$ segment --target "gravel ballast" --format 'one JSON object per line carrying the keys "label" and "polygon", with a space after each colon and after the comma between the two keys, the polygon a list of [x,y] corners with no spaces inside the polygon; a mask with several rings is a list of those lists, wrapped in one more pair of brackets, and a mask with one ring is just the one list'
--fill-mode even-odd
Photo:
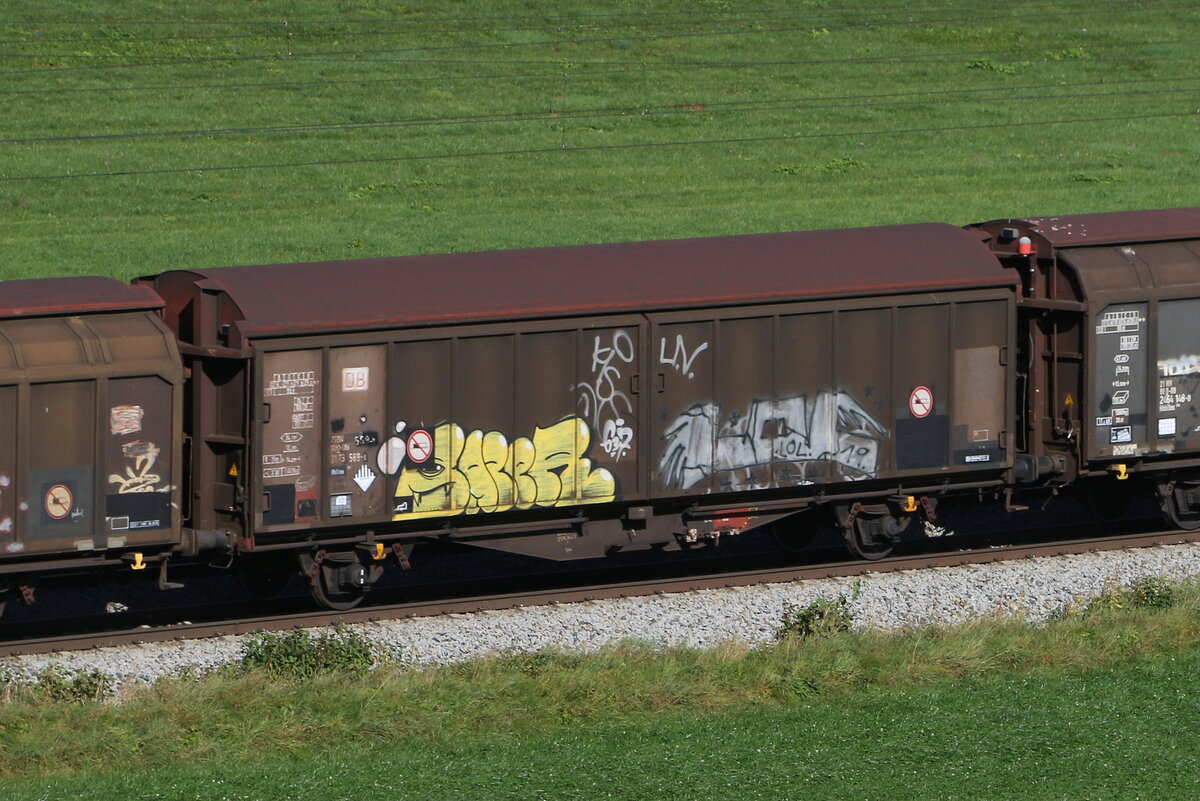
{"label": "gravel ballast", "polygon": [[[1046,558],[754,586],[351,625],[415,665],[451,664],[500,652],[532,652],[549,648],[585,651],[620,641],[637,640],[664,646],[707,648],[734,641],[755,645],[771,641],[787,605],[804,606],[819,598],[849,597],[855,627],[888,629],[954,623],[995,614],[1039,622],[1069,605],[1095,597],[1106,587],[1124,586],[1148,576],[1174,580],[1200,576],[1200,544],[1187,544]],[[29,677],[53,663],[68,669],[98,669],[116,678],[118,684],[145,683],[189,669],[203,671],[241,658],[247,635],[0,659],[0,671]]]}

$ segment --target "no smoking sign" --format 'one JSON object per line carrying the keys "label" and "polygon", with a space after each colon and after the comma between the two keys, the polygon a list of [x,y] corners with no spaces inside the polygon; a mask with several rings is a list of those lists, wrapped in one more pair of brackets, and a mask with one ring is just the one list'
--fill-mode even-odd
{"label": "no smoking sign", "polygon": [[409,437],[407,444],[407,452],[409,459],[413,462],[418,464],[423,463],[429,459],[432,454],[433,448],[433,443],[431,434],[427,431],[423,429],[415,429]]}
{"label": "no smoking sign", "polygon": [[927,417],[933,411],[933,395],[931,390],[927,387],[922,385],[917,387],[910,392],[909,405],[910,413],[918,419]]}

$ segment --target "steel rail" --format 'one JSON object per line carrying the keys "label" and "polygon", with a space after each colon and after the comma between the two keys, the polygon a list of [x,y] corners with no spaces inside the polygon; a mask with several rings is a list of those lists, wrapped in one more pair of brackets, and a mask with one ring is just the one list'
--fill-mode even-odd
{"label": "steel rail", "polygon": [[1171,530],[1027,544],[999,545],[938,553],[894,556],[874,561],[849,561],[710,574],[664,579],[640,580],[553,590],[538,590],[377,606],[347,611],[325,611],[272,615],[209,623],[183,623],[158,627],[27,639],[14,642],[0,642],[0,657],[51,653],[206,638],[301,628],[503,610],[516,608],[757,585],[998,562],[1200,542],[1200,531]]}

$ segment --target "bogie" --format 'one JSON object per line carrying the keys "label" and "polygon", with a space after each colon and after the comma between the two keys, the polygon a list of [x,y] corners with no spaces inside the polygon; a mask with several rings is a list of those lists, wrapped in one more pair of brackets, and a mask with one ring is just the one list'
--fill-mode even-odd
{"label": "bogie", "polygon": [[1161,507],[1168,522],[1180,529],[1191,531],[1200,529],[1200,480],[1179,478],[1168,482],[1159,488]]}
{"label": "bogie", "polygon": [[371,587],[382,576],[383,564],[369,563],[363,552],[351,550],[345,551],[331,551],[319,550],[314,554],[300,553],[299,564],[302,572],[308,579],[312,596],[319,605],[329,609],[341,611],[353,609],[362,603]]}
{"label": "bogie", "polygon": [[910,526],[911,516],[898,513],[890,503],[861,503],[857,502],[849,505],[839,505],[835,507],[835,517],[844,534],[848,549],[855,558],[871,561],[882,559],[892,554],[895,547],[901,540],[902,533]]}

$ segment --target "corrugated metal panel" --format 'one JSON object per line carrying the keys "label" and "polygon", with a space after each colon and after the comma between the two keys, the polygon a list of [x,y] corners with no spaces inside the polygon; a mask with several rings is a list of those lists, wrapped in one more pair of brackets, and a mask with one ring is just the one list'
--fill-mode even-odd
{"label": "corrugated metal panel", "polygon": [[[239,327],[243,336],[273,336],[400,327],[443,323],[728,305],[821,297],[842,297],[1014,284],[1013,275],[999,267],[977,234],[940,223],[917,225],[461,254],[199,270],[192,273],[206,290],[223,292],[242,311]],[[162,276],[144,279],[163,285]]]}
{"label": "corrugated metal panel", "polygon": [[138,547],[166,548],[179,541],[182,462],[179,445],[183,375],[175,340],[152,309],[132,312],[0,320],[0,430],[0,543],[0,558]]}
{"label": "corrugated metal panel", "polygon": [[147,286],[131,286],[110,277],[81,277],[15,280],[0,283],[0,318],[54,315],[156,308],[163,307],[163,301]]}
{"label": "corrugated metal panel", "polygon": [[1090,379],[1093,392],[1088,418],[1088,457],[1101,460],[1173,453],[1177,458],[1200,449],[1200,419],[1195,401],[1200,385],[1200,333],[1197,329],[1200,309],[1200,239],[1184,239],[1175,241],[1133,242],[1111,247],[1078,247],[1059,250],[1060,260],[1076,270],[1092,309]]}
{"label": "corrugated metal panel", "polygon": [[1061,250],[1060,257],[1076,270],[1089,296],[1099,292],[1134,292],[1148,290],[1195,289],[1200,286],[1200,240],[1170,242],[1136,243],[1114,247],[1078,247]]}
{"label": "corrugated metal panel", "polygon": [[[1012,293],[1005,289],[986,292],[947,292],[937,296],[801,303],[730,314],[699,310],[651,316],[650,410],[637,435],[651,449],[652,492],[661,499],[823,485],[832,495],[849,482],[876,482],[964,471],[998,472],[1008,466],[1010,457],[1004,434],[1010,421],[1012,375],[1006,354],[1011,346]],[[608,466],[601,453],[595,463]]]}

